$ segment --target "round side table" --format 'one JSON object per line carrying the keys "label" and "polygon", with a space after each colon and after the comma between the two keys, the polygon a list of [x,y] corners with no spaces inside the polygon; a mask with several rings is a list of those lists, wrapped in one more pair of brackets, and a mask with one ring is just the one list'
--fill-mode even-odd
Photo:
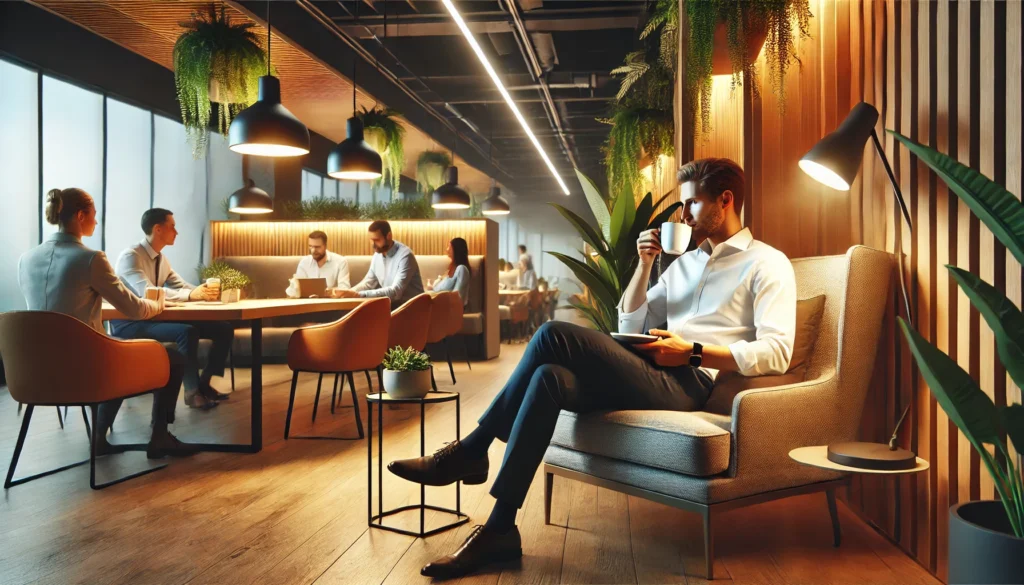
{"label": "round side table", "polygon": [[[420,503],[387,510],[383,510],[383,416],[384,404],[418,404],[420,408],[420,457],[425,456],[425,405],[455,401],[456,410],[456,440],[461,439],[460,430],[460,397],[458,392],[429,392],[422,398],[401,399],[392,397],[385,392],[366,395],[368,428],[367,436],[368,458],[368,526],[397,533],[423,538],[468,523],[469,516],[461,512],[461,481],[456,483],[456,510],[425,504],[425,486],[420,484]],[[395,527],[385,525],[382,520],[386,517],[410,510],[419,510],[419,531],[415,532]],[[378,431],[377,502],[378,506],[377,514],[373,514],[373,468],[372,464],[373,420],[373,406],[378,403]],[[456,520],[426,532],[424,524],[426,509],[454,515]]]}
{"label": "round side table", "polygon": [[[889,475],[893,477],[893,483],[897,484],[898,476],[902,475],[922,472],[929,468],[929,462],[917,456],[915,468],[900,470],[878,470],[855,467],[838,464],[829,460],[827,455],[828,445],[823,445],[794,448],[789,453],[790,458],[797,462],[802,464],[844,473],[860,473],[872,475]],[[898,542],[900,538],[900,499],[897,494],[894,511],[896,520],[893,537]],[[898,485],[894,485],[896,489],[898,493]]]}

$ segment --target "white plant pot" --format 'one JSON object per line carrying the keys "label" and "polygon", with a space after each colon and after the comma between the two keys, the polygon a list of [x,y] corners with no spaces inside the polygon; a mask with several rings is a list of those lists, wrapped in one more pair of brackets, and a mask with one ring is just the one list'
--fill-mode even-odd
{"label": "white plant pot", "polygon": [[240,289],[228,289],[221,292],[221,301],[225,303],[234,303],[239,301],[241,297]]}
{"label": "white plant pot", "polygon": [[402,399],[421,398],[430,392],[432,388],[430,370],[414,371],[397,371],[386,369],[383,372],[383,382],[385,391],[393,398]]}

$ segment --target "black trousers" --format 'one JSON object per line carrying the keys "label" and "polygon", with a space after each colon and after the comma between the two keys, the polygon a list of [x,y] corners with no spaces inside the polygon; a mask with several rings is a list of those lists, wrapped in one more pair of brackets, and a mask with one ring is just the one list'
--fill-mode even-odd
{"label": "black trousers", "polygon": [[[178,350],[186,359],[184,381],[186,399],[191,398],[199,390],[201,382],[207,384],[214,375],[222,377],[233,340],[234,330],[231,323],[218,321],[173,322],[132,321],[112,321],[112,332],[115,337],[127,339],[151,339],[162,342],[176,343]],[[200,376],[199,370],[198,345],[200,339],[209,339],[213,342],[208,356],[207,365]]]}
{"label": "black trousers", "polygon": [[700,409],[706,403],[714,383],[705,372],[691,367],[663,368],[655,365],[645,357],[625,347],[604,333],[563,322],[550,321],[540,327],[530,342],[521,361],[506,384],[479,421],[480,425],[508,444],[503,463],[489,493],[498,499],[521,508],[536,471],[550,442],[560,411],[564,409],[582,413],[600,410],[634,409],[690,411]]}
{"label": "black trousers", "polygon": [[[185,357],[175,348],[164,344],[170,363],[170,375],[167,384],[162,388],[153,390],[152,418],[154,431],[165,431],[167,424],[174,423],[174,412],[178,395],[181,387],[185,369]],[[104,436],[111,427],[122,404],[123,400],[119,399],[100,404],[98,410],[96,423]]]}

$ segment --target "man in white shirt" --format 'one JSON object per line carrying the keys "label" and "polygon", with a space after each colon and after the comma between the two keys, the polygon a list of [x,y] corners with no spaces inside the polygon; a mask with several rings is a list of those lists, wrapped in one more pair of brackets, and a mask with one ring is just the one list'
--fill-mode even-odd
{"label": "man in white shirt", "polygon": [[486,451],[495,438],[507,443],[505,457],[490,493],[497,499],[487,523],[453,554],[426,565],[422,575],[445,579],[470,573],[490,563],[521,556],[521,539],[514,520],[550,441],[561,410],[581,411],[635,409],[691,411],[704,407],[719,370],[732,370],[748,376],[785,373],[791,358],[795,331],[796,287],[792,265],[782,253],[752,238],[739,222],[744,193],[743,169],[728,159],[703,159],[686,164],[678,173],[684,220],[692,228],[699,247],[680,256],[653,287],[647,290],[652,263],[661,251],[658,228],[643,232],[637,242],[639,264],[619,304],[619,331],[638,333],[647,329],[660,340],[628,349],[604,333],[563,322],[548,321],[535,334],[511,378],[481,418],[478,427],[462,441],[451,443],[431,456],[391,462],[388,470],[403,478],[426,485],[446,485],[461,480],[469,484],[485,483],[490,469]]}
{"label": "man in white shirt", "polygon": [[350,289],[336,291],[335,296],[341,298],[363,297],[361,298],[386,297],[390,298],[392,311],[399,307],[410,299],[424,292],[424,287],[417,262],[412,250],[400,242],[394,240],[390,224],[383,220],[376,220],[369,227],[368,232],[374,252],[368,272],[362,281]]}
{"label": "man in white shirt", "polygon": [[299,286],[295,279],[304,278],[325,278],[328,296],[336,296],[335,291],[349,289],[350,285],[349,268],[346,258],[327,249],[327,235],[322,231],[317,230],[309,234],[308,239],[309,256],[303,257],[298,264],[295,274],[288,287],[286,293],[289,298],[298,298],[300,294]]}
{"label": "man in white shirt", "polygon": [[[166,322],[116,320],[111,322],[113,336],[125,339],[147,339],[176,344],[179,350],[186,358],[184,381],[185,392],[184,401],[190,408],[208,410],[218,405],[218,401],[227,399],[230,395],[219,392],[211,386],[212,376],[223,376],[233,340],[234,329],[231,323],[219,321]],[[179,302],[219,300],[220,290],[208,287],[205,283],[195,287],[176,274],[162,251],[165,247],[173,245],[178,234],[173,214],[168,210],[154,207],[143,214],[141,224],[145,237],[138,243],[121,252],[116,264],[116,272],[123,283],[137,295],[144,298],[147,287],[161,287],[165,289],[166,300]],[[200,339],[209,339],[213,342],[207,360],[207,367],[199,374],[198,344]]]}

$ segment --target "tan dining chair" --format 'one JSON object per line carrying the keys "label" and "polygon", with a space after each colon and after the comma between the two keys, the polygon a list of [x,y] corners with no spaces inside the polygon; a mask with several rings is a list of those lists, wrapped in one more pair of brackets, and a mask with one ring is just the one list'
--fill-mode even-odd
{"label": "tan dining chair", "polygon": [[450,342],[451,337],[461,331],[463,311],[461,298],[458,293],[449,291],[435,294],[432,303],[430,323],[431,323],[427,341],[431,344],[443,344],[453,385],[456,383],[452,362]]}
{"label": "tan dining chair", "polygon": [[314,422],[324,374],[334,374],[348,380],[353,400],[357,437],[313,436],[296,436],[291,438],[314,439],[350,440],[362,439],[364,434],[352,372],[378,368],[386,353],[391,315],[390,302],[387,298],[376,298],[364,302],[337,321],[296,329],[290,338],[287,353],[288,364],[293,372],[284,436],[286,440],[290,438],[290,428],[299,374],[304,372],[318,374],[318,382],[314,406]]}
{"label": "tan dining chair", "polygon": [[[434,302],[431,293],[423,293],[411,299],[402,306],[391,313],[390,331],[388,341],[388,348],[400,347],[405,348],[412,348],[418,351],[424,350],[430,336],[431,318]],[[383,392],[383,368],[378,366],[378,374],[380,386]],[[433,383],[433,368],[431,368],[432,385]],[[396,408],[400,405],[388,405]]]}
{"label": "tan dining chair", "polygon": [[[169,360],[165,349],[159,342],[148,340],[117,340],[96,331],[73,317],[59,313],[40,311],[16,311],[0,314],[0,351],[6,371],[8,388],[13,399],[25,405],[22,423],[4,485],[5,489],[88,463],[90,467],[90,488],[98,490],[161,469],[167,465],[156,466],[104,483],[97,483],[95,469],[96,447],[103,431],[95,424],[98,406],[106,401],[128,398],[149,393],[166,385],[169,378]],[[89,459],[26,477],[13,479],[22,452],[35,406],[89,406],[94,423],[91,430]],[[144,449],[145,445],[119,445],[123,450]]]}

